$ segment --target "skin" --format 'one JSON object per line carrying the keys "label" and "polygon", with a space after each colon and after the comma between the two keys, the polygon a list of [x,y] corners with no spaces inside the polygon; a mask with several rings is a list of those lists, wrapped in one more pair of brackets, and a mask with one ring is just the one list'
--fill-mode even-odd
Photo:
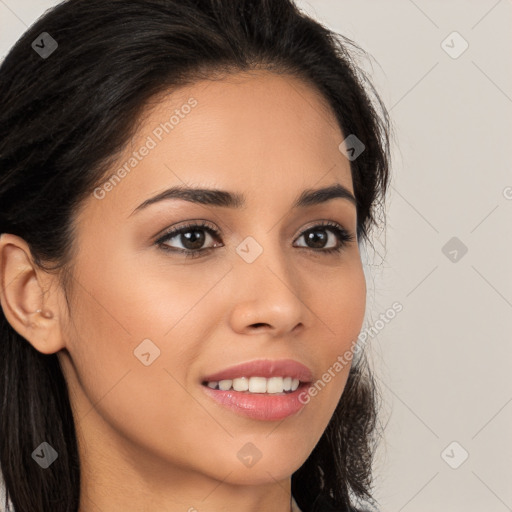
{"label": "skin", "polygon": [[[10,324],[42,354],[57,353],[69,388],[77,428],[82,476],[80,512],[113,511],[221,512],[290,511],[291,474],[304,463],[323,433],[345,387],[350,365],[346,365],[299,413],[277,422],[254,420],[222,408],[201,390],[201,378],[226,367],[260,358],[293,358],[309,367],[317,380],[351,345],[361,330],[365,312],[366,286],[357,240],[346,243],[339,253],[325,254],[308,245],[304,232],[325,219],[339,224],[356,237],[356,208],[348,199],[336,198],[322,204],[293,210],[290,206],[303,190],[340,183],[353,192],[349,162],[337,147],[345,137],[320,94],[296,78],[259,71],[196,83],[161,97],[145,115],[132,143],[108,175],[114,173],[160,124],[192,97],[199,103],[101,200],[91,196],[83,202],[75,219],[77,252],[73,264],[69,309],[56,277],[37,268],[25,241],[8,233],[0,238],[0,268],[4,292],[0,302]],[[196,259],[165,251],[154,243],[154,237],[171,227],[202,219],[220,232],[220,241],[207,235],[203,247],[219,242],[223,245]],[[136,206],[171,186],[185,185],[224,189],[246,195],[246,206],[241,209],[201,205],[182,200],[164,200],[132,214]],[[254,263],[247,263],[234,250],[249,235],[264,249]],[[162,353],[147,367],[133,353],[145,338],[152,340]],[[263,455],[253,467],[245,467],[236,455],[250,441]],[[319,230],[329,235],[326,248],[340,244],[334,232]],[[166,243],[183,249],[179,235]],[[51,319],[35,312],[39,307],[54,314]]]}

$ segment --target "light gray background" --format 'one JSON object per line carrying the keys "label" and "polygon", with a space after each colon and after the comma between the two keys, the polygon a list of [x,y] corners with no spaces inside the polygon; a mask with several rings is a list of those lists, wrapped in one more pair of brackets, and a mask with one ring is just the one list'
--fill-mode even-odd
{"label": "light gray background", "polygon": [[[499,512],[512,511],[512,381],[510,377],[512,318],[512,152],[512,0],[455,1],[297,0],[299,6],[334,30],[350,37],[373,57],[360,63],[369,71],[392,116],[395,132],[392,185],[387,203],[387,230],[375,234],[375,250],[365,255],[369,295],[365,330],[373,326],[379,333],[368,342],[383,397],[382,421],[387,423],[386,434],[380,446],[375,467],[375,494],[383,512]],[[46,9],[59,2],[43,0],[0,0],[0,56],[4,56],[15,41]],[[383,327],[375,322],[397,301],[404,309]],[[458,252],[445,255],[441,249],[455,236]],[[463,40],[450,34],[455,31],[469,44],[467,50],[456,58],[451,58],[463,48]],[[459,465],[467,451],[468,457],[457,469],[450,467]],[[468,249],[462,256],[461,243]]]}

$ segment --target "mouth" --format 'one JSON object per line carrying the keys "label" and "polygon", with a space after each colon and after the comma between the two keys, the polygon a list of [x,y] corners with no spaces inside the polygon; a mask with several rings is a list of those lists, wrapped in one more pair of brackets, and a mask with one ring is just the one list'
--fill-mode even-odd
{"label": "mouth", "polygon": [[218,404],[237,414],[254,419],[266,421],[275,421],[280,420],[300,412],[307,402],[300,398],[313,380],[312,372],[305,366],[293,360],[288,359],[275,361],[267,360],[254,361],[226,369],[206,377],[201,382],[203,391]]}

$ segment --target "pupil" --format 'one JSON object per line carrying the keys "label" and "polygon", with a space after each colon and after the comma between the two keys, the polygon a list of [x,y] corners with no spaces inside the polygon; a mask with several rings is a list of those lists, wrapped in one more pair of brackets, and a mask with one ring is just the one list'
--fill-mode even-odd
{"label": "pupil", "polygon": [[204,243],[205,236],[203,231],[198,230],[192,230],[181,234],[181,241],[184,247],[188,249],[197,249],[201,248]]}
{"label": "pupil", "polygon": [[310,231],[307,237],[308,241],[313,243],[313,247],[318,248],[322,248],[325,244],[327,241],[327,235],[325,232],[317,231]]}

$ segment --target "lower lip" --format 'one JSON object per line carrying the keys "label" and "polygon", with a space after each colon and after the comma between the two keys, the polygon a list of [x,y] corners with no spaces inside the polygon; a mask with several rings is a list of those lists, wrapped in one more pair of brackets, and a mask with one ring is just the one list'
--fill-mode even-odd
{"label": "lower lip", "polygon": [[307,390],[308,383],[301,383],[297,389],[291,393],[281,394],[275,394],[240,392],[232,390],[226,391],[212,389],[204,385],[201,386],[204,390],[212,399],[236,413],[258,420],[273,421],[281,420],[299,412],[306,404],[298,400],[301,393]]}

